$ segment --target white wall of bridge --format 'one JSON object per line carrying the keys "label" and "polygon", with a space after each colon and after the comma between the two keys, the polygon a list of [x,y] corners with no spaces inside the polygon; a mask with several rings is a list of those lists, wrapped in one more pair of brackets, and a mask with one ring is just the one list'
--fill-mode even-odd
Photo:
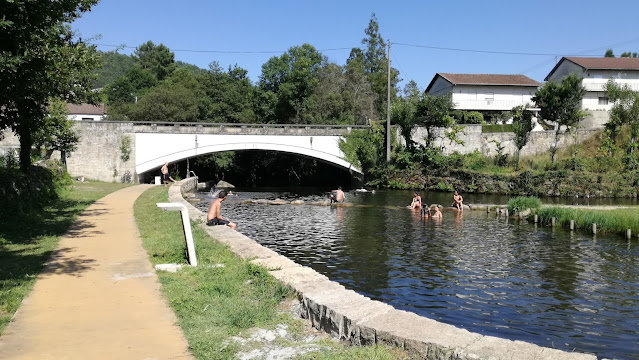
{"label": "white wall of bridge", "polygon": [[215,152],[249,150],[269,150],[278,151],[313,157],[339,166],[361,174],[360,170],[354,167],[344,159],[344,155],[339,148],[339,142],[340,136],[321,136],[299,135],[295,136],[279,135],[238,135],[216,134],[178,134],[156,133],[135,133],[135,161],[137,175],[159,168],[166,162],[173,162]]}

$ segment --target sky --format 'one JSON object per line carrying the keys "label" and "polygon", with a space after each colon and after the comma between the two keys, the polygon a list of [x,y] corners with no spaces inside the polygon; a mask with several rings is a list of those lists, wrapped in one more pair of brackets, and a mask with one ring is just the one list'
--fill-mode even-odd
{"label": "sky", "polygon": [[258,81],[262,65],[271,57],[280,56],[291,47],[309,43],[337,64],[344,65],[352,47],[360,47],[372,14],[376,14],[382,38],[391,41],[391,65],[400,71],[401,86],[413,79],[423,91],[436,73],[523,74],[541,82],[562,56],[603,56],[606,49],[611,48],[617,56],[626,51],[639,52],[639,0],[542,0],[532,1],[510,0],[448,0],[396,1],[326,0],[322,1],[286,0],[256,1],[154,0],[103,0],[71,25],[78,35],[97,45],[99,50],[112,51],[118,46],[125,46],[118,52],[130,55],[137,46],[150,40],[157,44],[163,43],[175,53],[175,59],[207,69],[212,61],[217,61],[225,69],[235,64],[247,70],[251,80]]}

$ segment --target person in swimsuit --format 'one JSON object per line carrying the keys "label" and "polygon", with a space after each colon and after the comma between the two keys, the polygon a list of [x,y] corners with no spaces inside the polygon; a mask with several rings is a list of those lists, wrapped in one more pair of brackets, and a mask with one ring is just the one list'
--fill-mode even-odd
{"label": "person in swimsuit", "polygon": [[342,190],[341,186],[336,190],[332,190],[330,196],[331,204],[334,202],[338,202],[340,203],[345,201],[345,195],[343,191]]}
{"label": "person in swimsuit", "polygon": [[168,162],[167,162],[161,167],[162,179],[164,185],[166,185],[167,184],[169,180],[173,182],[175,182],[175,180],[169,175]]}
{"label": "person in swimsuit", "polygon": [[442,214],[439,208],[439,206],[435,206],[434,212],[431,216],[432,219],[442,219]]}
{"label": "person in swimsuit", "polygon": [[237,225],[229,220],[222,218],[221,213],[221,203],[225,200],[227,196],[226,192],[223,190],[218,193],[218,198],[213,201],[210,206],[208,211],[207,218],[207,226],[221,225],[225,225],[235,230]]}
{"label": "person in swimsuit", "polygon": [[417,192],[414,192],[414,196],[412,202],[410,206],[411,209],[421,209],[422,205],[422,201],[421,198]]}
{"label": "person in swimsuit", "polygon": [[459,195],[457,191],[455,191],[453,199],[454,200],[452,206],[456,208],[458,210],[463,211],[463,197],[460,195]]}

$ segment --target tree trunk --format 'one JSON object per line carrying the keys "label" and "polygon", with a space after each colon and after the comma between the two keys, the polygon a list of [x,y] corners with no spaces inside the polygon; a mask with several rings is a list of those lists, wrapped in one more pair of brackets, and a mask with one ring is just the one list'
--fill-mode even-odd
{"label": "tree trunk", "polygon": [[18,133],[20,140],[20,168],[23,173],[28,174],[30,170],[31,166],[31,155],[32,139],[31,132],[28,126],[21,123],[18,129]]}

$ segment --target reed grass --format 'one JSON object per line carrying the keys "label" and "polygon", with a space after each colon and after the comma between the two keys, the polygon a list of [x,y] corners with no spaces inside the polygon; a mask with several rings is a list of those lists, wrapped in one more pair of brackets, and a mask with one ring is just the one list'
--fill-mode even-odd
{"label": "reed grass", "polygon": [[554,207],[543,207],[537,211],[541,223],[550,225],[552,217],[556,217],[556,226],[568,226],[571,220],[575,220],[575,228],[588,231],[592,231],[592,224],[595,223],[597,228],[597,233],[615,234],[625,236],[627,229],[631,229],[633,234],[639,234],[639,207],[628,208],[609,210],[594,210],[552,206]]}

